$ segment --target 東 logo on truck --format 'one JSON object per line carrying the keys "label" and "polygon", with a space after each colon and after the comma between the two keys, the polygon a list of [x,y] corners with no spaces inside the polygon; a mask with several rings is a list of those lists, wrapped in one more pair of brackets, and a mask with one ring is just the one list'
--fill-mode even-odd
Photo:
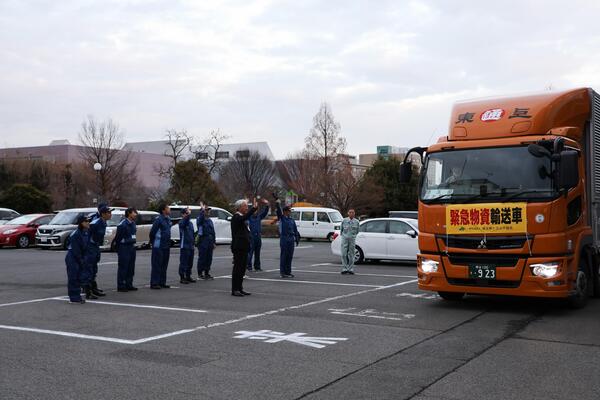
{"label": "\u6771 logo on truck", "polygon": [[486,122],[491,122],[496,121],[501,119],[505,112],[503,109],[490,109],[483,112],[480,117],[481,121]]}

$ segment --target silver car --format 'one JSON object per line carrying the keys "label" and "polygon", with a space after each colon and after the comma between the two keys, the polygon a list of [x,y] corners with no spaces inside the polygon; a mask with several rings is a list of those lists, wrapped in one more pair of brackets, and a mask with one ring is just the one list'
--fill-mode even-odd
{"label": "silver car", "polygon": [[[159,213],[152,211],[147,211],[139,210],[136,221],[135,221],[137,229],[136,236],[136,247],[147,247],[149,244],[149,235],[153,222],[159,215]],[[107,227],[103,244],[101,247],[102,250],[108,250],[115,251],[113,240],[116,235],[117,226],[125,216],[125,210],[119,210],[121,209],[112,211],[112,218],[107,221]]]}

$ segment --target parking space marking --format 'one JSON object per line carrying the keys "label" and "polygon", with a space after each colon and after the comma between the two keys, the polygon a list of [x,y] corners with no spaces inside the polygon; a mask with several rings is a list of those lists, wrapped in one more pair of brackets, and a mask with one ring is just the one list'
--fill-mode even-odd
{"label": "parking space marking", "polygon": [[354,316],[371,318],[378,319],[384,319],[389,320],[402,321],[416,317],[414,314],[404,314],[384,312],[379,312],[373,309],[358,310],[356,307],[350,307],[352,308],[340,309],[328,309],[332,314]]}
{"label": "parking space marking", "polygon": [[0,304],[0,307],[10,306],[24,304],[39,302],[51,300],[58,298],[56,297],[48,297],[50,298],[45,298],[35,299],[23,301],[15,302]]}
{"label": "parking space marking", "polygon": [[[246,277],[245,279],[249,280],[262,281],[278,282],[295,283],[313,284],[324,285],[345,286],[364,287],[368,287],[377,288],[382,287],[382,285],[362,284],[341,283],[333,282],[310,281],[290,279],[278,278],[258,278]],[[227,277],[223,277],[219,276],[214,279],[221,278],[229,278]]]}
{"label": "parking space marking", "polygon": [[311,267],[322,266],[332,266],[337,264],[331,263],[316,263],[318,264],[314,264],[310,265]]}
{"label": "parking space marking", "polygon": [[327,345],[335,344],[340,341],[345,341],[349,338],[335,337],[321,337],[305,336],[307,333],[298,332],[287,334],[280,332],[269,330],[261,330],[257,331],[239,331],[235,332],[237,336],[233,338],[242,339],[262,340],[265,343],[277,343],[286,341],[319,349],[323,348]]}
{"label": "parking space marking", "polygon": [[440,298],[440,296],[436,294],[421,293],[415,294],[417,293],[400,293],[395,295],[397,296],[395,297],[402,297],[415,298],[431,300]]}
{"label": "parking space marking", "polygon": [[96,265],[105,265],[114,264],[118,264],[118,261],[109,261],[105,262],[101,262]]}
{"label": "parking space marking", "polygon": [[[139,304],[129,303],[110,302],[106,301],[90,300],[86,300],[86,303],[90,303],[108,305],[139,308],[145,308],[162,310],[175,311],[189,312],[200,313],[207,313],[207,310],[185,308],[171,307]],[[49,299],[52,300],[69,301],[69,297],[60,297]]]}
{"label": "parking space marking", "polygon": [[[118,343],[121,344],[134,345],[198,331],[216,327],[219,327],[281,313],[288,311],[300,309],[316,305],[383,290],[414,283],[418,281],[416,278],[408,281],[367,289],[351,293],[326,298],[297,305],[284,307],[260,313],[248,315],[242,317],[221,322],[217,322],[189,329],[185,329],[150,337],[133,340],[99,336],[81,334],[70,332],[41,329],[35,328],[4,325],[0,325],[0,329],[23,331],[77,338],[102,341]],[[39,301],[52,300],[57,298],[49,298],[44,300],[38,299],[28,301],[29,303]],[[16,304],[23,304],[21,301]]]}
{"label": "parking space marking", "polygon": [[[417,276],[401,275],[384,274],[362,273],[358,273],[358,272],[354,274],[357,276],[367,276],[382,277],[405,278],[417,278]],[[327,274],[333,274],[340,275],[340,271],[336,272],[337,271],[320,271],[310,270],[294,269],[294,272],[304,272],[308,273]]]}

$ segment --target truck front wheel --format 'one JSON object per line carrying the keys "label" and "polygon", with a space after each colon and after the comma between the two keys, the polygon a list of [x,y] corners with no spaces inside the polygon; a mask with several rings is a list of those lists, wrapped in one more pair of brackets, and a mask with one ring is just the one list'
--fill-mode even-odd
{"label": "truck front wheel", "polygon": [[438,292],[439,296],[443,299],[449,301],[456,301],[460,300],[464,297],[465,293],[453,292]]}
{"label": "truck front wheel", "polygon": [[576,309],[583,308],[587,304],[590,292],[590,285],[594,285],[590,278],[588,264],[587,260],[583,257],[581,258],[579,269],[577,273],[574,293],[568,298],[568,303],[570,307]]}

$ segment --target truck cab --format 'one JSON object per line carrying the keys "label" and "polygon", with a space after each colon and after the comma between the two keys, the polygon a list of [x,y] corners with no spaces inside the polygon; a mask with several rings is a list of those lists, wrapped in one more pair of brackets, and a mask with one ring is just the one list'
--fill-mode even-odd
{"label": "truck cab", "polygon": [[[600,188],[600,99],[592,89],[584,88],[567,91],[459,102],[453,108],[448,135],[430,147],[410,149],[421,154],[423,158],[419,192],[419,250],[417,266],[419,287],[424,290],[437,291],[443,299],[456,300],[467,294],[481,294],[565,298],[574,307],[583,307],[590,295],[600,295],[600,284],[598,267]],[[407,155],[400,172],[405,182],[412,170]]]}

